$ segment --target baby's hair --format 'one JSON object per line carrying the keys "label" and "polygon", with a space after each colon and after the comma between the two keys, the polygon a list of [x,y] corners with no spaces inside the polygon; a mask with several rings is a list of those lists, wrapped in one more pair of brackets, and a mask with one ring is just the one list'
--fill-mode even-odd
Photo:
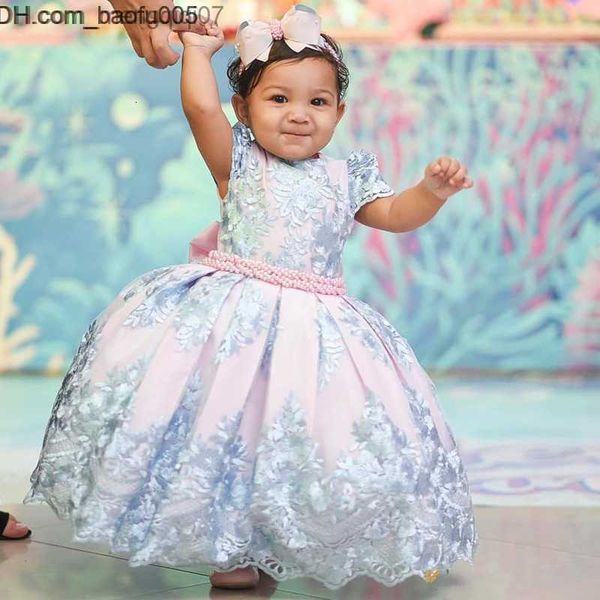
{"label": "baby's hair", "polygon": [[245,99],[259,82],[262,74],[268,65],[285,60],[299,61],[306,58],[319,58],[327,61],[332,64],[336,72],[336,80],[338,95],[338,102],[344,98],[349,84],[349,71],[344,63],[341,48],[335,40],[329,35],[322,33],[323,38],[336,52],[338,59],[326,50],[322,51],[307,47],[298,52],[291,49],[283,39],[274,41],[270,51],[268,60],[263,62],[257,59],[253,61],[240,73],[241,58],[237,57],[228,65],[227,74],[230,84],[234,92]]}

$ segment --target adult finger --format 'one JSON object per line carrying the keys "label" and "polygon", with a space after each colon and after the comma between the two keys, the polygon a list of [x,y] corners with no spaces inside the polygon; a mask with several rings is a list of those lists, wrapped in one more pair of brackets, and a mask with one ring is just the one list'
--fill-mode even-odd
{"label": "adult finger", "polygon": [[149,35],[143,35],[141,38],[141,45],[143,58],[145,59],[147,64],[155,68],[160,68],[158,60],[153,48],[151,40]]}
{"label": "adult finger", "polygon": [[134,50],[138,56],[138,57],[142,58],[144,55],[140,38],[140,33],[139,26],[135,25],[124,25],[130,41]]}
{"label": "adult finger", "polygon": [[171,29],[167,24],[160,24],[156,29],[152,30],[150,37],[151,43],[159,68],[163,68],[175,64],[178,60],[180,55],[169,46],[169,36]]}

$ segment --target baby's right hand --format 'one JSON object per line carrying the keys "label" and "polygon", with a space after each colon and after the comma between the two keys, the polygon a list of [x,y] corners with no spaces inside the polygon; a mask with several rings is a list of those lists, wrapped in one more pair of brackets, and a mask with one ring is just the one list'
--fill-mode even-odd
{"label": "baby's right hand", "polygon": [[193,46],[202,48],[208,51],[209,55],[211,55],[218,51],[224,44],[224,35],[222,29],[212,20],[208,20],[204,25],[204,34],[187,31],[179,31],[177,32],[185,48]]}

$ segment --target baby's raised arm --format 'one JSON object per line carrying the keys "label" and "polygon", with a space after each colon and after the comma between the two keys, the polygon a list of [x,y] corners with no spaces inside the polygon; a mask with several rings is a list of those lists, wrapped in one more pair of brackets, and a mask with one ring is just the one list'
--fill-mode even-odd
{"label": "baby's raised arm", "polygon": [[206,23],[206,35],[188,32],[178,32],[184,47],[181,80],[181,93],[183,109],[198,147],[210,171],[222,197],[226,194],[230,175],[233,138],[231,126],[222,109],[216,80],[211,63],[212,55],[221,48],[224,42],[223,32],[212,20]]}

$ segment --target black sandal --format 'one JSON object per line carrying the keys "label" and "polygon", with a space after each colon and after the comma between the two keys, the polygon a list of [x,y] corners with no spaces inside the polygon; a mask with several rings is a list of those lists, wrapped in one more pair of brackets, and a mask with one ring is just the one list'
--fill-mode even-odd
{"label": "black sandal", "polygon": [[[0,511],[0,532],[4,532],[5,529],[9,521],[10,514],[6,512]],[[32,530],[28,529],[26,534],[22,536],[18,537],[10,537],[0,534],[0,541],[13,541],[25,539],[31,536]]]}

